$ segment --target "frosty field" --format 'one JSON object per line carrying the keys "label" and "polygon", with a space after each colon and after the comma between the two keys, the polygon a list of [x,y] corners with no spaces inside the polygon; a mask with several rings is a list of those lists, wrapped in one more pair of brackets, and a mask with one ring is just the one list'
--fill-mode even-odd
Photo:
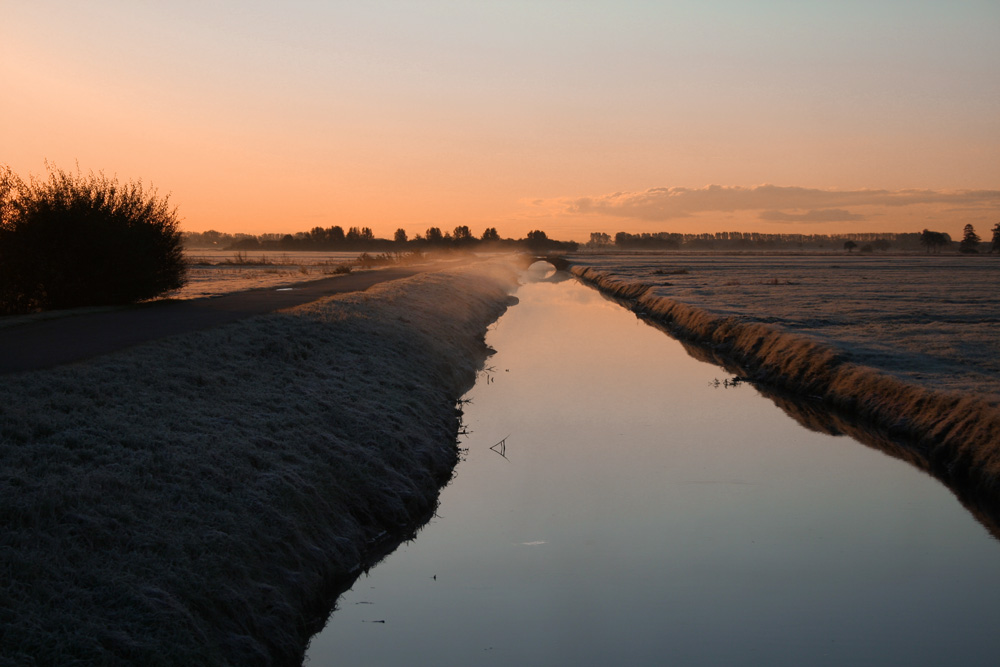
{"label": "frosty field", "polygon": [[510,262],[496,261],[446,268],[202,331],[178,335],[54,369],[8,375],[0,385],[0,513],[5,517],[0,546],[0,664],[300,664],[307,640],[325,618],[340,586],[348,584],[389,537],[426,518],[458,459],[459,398],[472,383],[489,350],[482,341],[487,327],[506,307],[518,272]]}
{"label": "frosty field", "polygon": [[360,252],[283,252],[219,250],[196,248],[185,250],[185,256],[189,263],[187,285],[165,296],[176,299],[189,299],[215,296],[232,291],[262,288],[276,288],[307,280],[323,278],[334,274],[339,267],[354,264]]}
{"label": "frosty field", "polygon": [[653,286],[653,293],[722,316],[732,316],[744,322],[765,324],[808,337],[841,350],[851,362],[876,368],[899,378],[937,390],[978,393],[994,404],[1000,403],[1000,335],[996,335],[1000,317],[1000,258],[989,256],[932,255],[863,256],[859,255],[696,255],[643,253],[635,254],[581,254],[571,258],[575,265],[609,273],[623,280]]}

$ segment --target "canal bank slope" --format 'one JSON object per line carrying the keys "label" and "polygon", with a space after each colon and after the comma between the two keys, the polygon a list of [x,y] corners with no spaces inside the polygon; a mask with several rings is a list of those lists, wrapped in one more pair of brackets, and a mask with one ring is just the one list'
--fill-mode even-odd
{"label": "canal bank slope", "polygon": [[71,366],[6,376],[0,390],[0,566],[0,664],[300,664],[309,638],[333,603],[331,596],[352,580],[393,535],[402,537],[434,509],[439,491],[457,462],[458,398],[471,386],[489,351],[483,340],[487,328],[508,306],[518,271],[510,257],[424,274],[204,331],[161,340]]}
{"label": "canal bank slope", "polygon": [[983,394],[942,391],[900,379],[875,367],[850,362],[844,349],[775,326],[711,312],[656,293],[651,284],[577,264],[570,269],[578,278],[620,301],[643,318],[660,325],[676,337],[707,348],[730,368],[738,368],[746,379],[819,402],[883,430],[892,438],[904,442],[936,469],[947,471],[948,476],[995,498],[1000,489],[1000,406]]}

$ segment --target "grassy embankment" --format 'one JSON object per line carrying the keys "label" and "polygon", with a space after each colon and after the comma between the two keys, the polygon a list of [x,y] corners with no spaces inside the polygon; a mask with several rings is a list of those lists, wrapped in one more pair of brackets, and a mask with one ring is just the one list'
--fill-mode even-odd
{"label": "grassy embankment", "polygon": [[494,261],[414,277],[203,332],[166,339],[77,365],[5,377],[0,389],[0,566],[0,664],[300,664],[310,635],[321,626],[336,594],[359,574],[391,535],[400,538],[430,514],[457,461],[458,398],[471,386],[489,351],[484,342],[485,329],[506,309],[516,274],[510,261]]}
{"label": "grassy embankment", "polygon": [[1000,407],[978,395],[936,390],[897,378],[872,367],[849,362],[841,350],[813,339],[784,331],[777,327],[713,313],[655,293],[651,286],[638,280],[628,280],[585,266],[574,266],[570,269],[577,277],[621,301],[640,316],[667,329],[672,335],[712,351],[713,360],[720,361],[754,382],[805,397],[877,428],[895,442],[905,442],[912,462],[933,473],[952,487],[973,488],[976,496],[988,495],[995,501],[1000,488]]}

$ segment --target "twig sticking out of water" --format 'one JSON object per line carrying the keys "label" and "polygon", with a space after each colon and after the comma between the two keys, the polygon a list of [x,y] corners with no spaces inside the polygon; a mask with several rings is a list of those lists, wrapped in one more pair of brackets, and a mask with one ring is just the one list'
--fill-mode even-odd
{"label": "twig sticking out of water", "polygon": [[497,443],[490,447],[491,450],[499,454],[500,456],[509,461],[509,458],[505,455],[506,444],[505,446],[506,440],[510,436],[508,435]]}
{"label": "twig sticking out of water", "polygon": [[746,378],[738,376],[734,376],[732,379],[727,378],[720,382],[717,378],[708,384],[714,387],[733,388],[738,387],[750,381]]}

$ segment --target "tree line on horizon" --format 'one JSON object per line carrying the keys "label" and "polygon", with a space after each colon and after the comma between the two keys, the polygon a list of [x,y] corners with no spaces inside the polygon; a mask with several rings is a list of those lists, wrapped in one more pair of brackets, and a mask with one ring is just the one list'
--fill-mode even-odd
{"label": "tree line on horizon", "polygon": [[[919,244],[924,247],[928,253],[936,253],[943,249],[955,245],[950,236],[946,233],[932,231],[925,229],[920,233]],[[963,231],[963,239],[957,243],[958,252],[965,254],[975,254],[979,253],[982,241],[980,236],[976,233],[973,224],[965,224]],[[1000,252],[1000,223],[996,223],[992,229],[992,239],[989,253]]]}
{"label": "tree line on horizon", "polygon": [[740,232],[733,231],[710,233],[678,233],[666,232],[633,234],[619,231],[614,237],[600,233],[592,234],[587,246],[591,248],[612,245],[622,248],[657,249],[838,249],[848,242],[859,244],[871,244],[874,250],[884,251],[895,245],[916,245],[918,234],[884,233],[867,233],[819,234]]}
{"label": "tree line on horizon", "polygon": [[[542,230],[531,230],[523,239],[502,238],[495,227],[489,227],[477,238],[466,225],[457,226],[450,233],[434,226],[411,238],[403,228],[397,229],[392,239],[376,237],[370,227],[350,227],[346,230],[336,225],[328,228],[316,227],[309,231],[292,234],[232,234],[214,231],[184,233],[184,244],[190,247],[208,247],[229,250],[323,250],[392,252],[450,248],[467,249],[488,247],[498,249],[527,249],[539,252],[572,251],[581,245],[573,241],[560,241],[551,238]],[[838,234],[759,233],[755,232],[677,233],[673,232],[639,233],[618,232],[613,237],[606,233],[594,232],[583,246],[588,249],[700,250],[781,249],[824,250],[846,249],[850,252],[860,247],[860,252],[885,252],[891,249],[909,251],[924,250],[928,253],[937,253],[944,249],[954,248],[963,253],[977,253],[982,242],[971,224],[965,226],[962,241],[954,242],[949,234],[925,229],[921,232],[857,232]],[[991,253],[1000,252],[1000,222],[992,228]]]}
{"label": "tree line on horizon", "polygon": [[[849,251],[860,248],[862,252],[884,252],[894,248],[898,250],[924,250],[929,253],[952,247],[964,253],[979,253],[980,238],[971,224],[965,226],[962,240],[956,244],[947,233],[924,230],[918,233],[866,232],[835,234],[807,234],[789,233],[773,234],[753,232],[727,232],[688,234],[668,232],[632,234],[620,231],[613,237],[605,233],[592,233],[585,247],[589,249],[616,248],[625,249],[672,250],[689,249],[693,250],[788,249],[835,250],[842,248]],[[1000,222],[992,228],[992,242],[989,253],[1000,252]]]}
{"label": "tree line on horizon", "polygon": [[578,247],[577,242],[552,240],[543,230],[531,230],[522,239],[502,238],[495,227],[486,228],[480,236],[476,236],[467,225],[457,226],[450,232],[435,226],[428,227],[423,234],[418,233],[411,238],[404,229],[398,228],[391,239],[376,237],[370,227],[349,227],[346,231],[339,224],[328,228],[314,227],[311,231],[284,234],[268,233],[257,235],[242,233],[229,234],[212,230],[204,232],[185,232],[183,236],[185,246],[241,251],[252,250],[318,251],[370,251],[385,252],[418,251],[430,249],[526,249],[536,252],[575,251]]}

